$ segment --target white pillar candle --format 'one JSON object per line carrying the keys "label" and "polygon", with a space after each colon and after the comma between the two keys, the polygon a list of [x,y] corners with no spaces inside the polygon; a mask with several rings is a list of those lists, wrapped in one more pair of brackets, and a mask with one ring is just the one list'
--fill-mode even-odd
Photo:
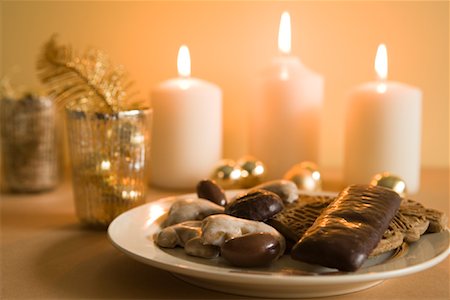
{"label": "white pillar candle", "polygon": [[366,83],[355,88],[352,92],[349,99],[346,118],[344,176],[346,184],[361,183],[368,183],[375,174],[382,172],[389,172],[400,176],[406,183],[408,192],[415,193],[419,190],[420,173],[421,113],[421,100],[422,94],[419,89],[402,83],[386,81],[388,68],[387,59],[387,52],[383,43],[378,49],[375,61],[375,69],[379,77],[379,81]]}
{"label": "white pillar candle", "polygon": [[278,44],[281,55],[273,60],[272,64],[265,72],[258,90],[259,93],[250,107],[251,122],[250,129],[250,153],[265,163],[267,168],[267,175],[269,179],[280,178],[295,164],[306,160],[318,162],[321,113],[324,81],[322,77],[305,67],[298,58],[290,55],[291,47],[290,15],[286,12],[281,15]]}
{"label": "white pillar candle", "polygon": [[158,85],[152,92],[152,101],[154,113],[152,142],[151,149],[151,183],[156,186],[167,188],[187,189],[195,187],[199,180],[209,177],[215,165],[222,157],[222,93],[219,87],[203,80],[190,77],[190,58],[187,46],[181,46],[178,55],[178,78],[168,80]]}

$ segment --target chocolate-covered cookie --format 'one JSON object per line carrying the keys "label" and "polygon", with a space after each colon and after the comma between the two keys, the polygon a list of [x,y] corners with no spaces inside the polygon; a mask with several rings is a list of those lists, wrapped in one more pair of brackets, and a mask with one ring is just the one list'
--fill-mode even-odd
{"label": "chocolate-covered cookie", "polygon": [[234,201],[225,207],[225,214],[240,218],[248,219],[258,221],[264,221],[272,217],[283,209],[284,205],[280,197],[274,193],[268,191],[262,190],[256,190],[240,196]]}
{"label": "chocolate-covered cookie", "polygon": [[394,191],[382,187],[365,185],[353,185],[343,190],[338,196],[321,214],[294,247],[291,252],[291,257],[296,260],[338,269],[342,271],[356,271],[364,262],[372,251],[376,247],[402,202],[400,196]]}
{"label": "chocolate-covered cookie", "polygon": [[196,188],[197,196],[200,198],[209,200],[216,204],[221,205],[219,206],[224,206],[228,203],[227,202],[226,196],[224,191],[215,181],[208,179],[204,179],[206,180],[202,180],[197,184]]}
{"label": "chocolate-covered cookie", "polygon": [[221,256],[224,257],[227,261],[233,265],[241,267],[250,267],[265,266],[270,264],[280,256],[282,249],[281,245],[276,237],[269,233],[252,233],[254,234],[249,234],[239,237],[227,240],[221,247]]}

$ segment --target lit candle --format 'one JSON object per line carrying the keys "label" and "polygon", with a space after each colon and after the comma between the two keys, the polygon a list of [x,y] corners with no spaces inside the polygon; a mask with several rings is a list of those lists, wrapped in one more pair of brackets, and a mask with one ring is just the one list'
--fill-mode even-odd
{"label": "lit candle", "polygon": [[378,77],[377,81],[363,84],[354,89],[350,96],[347,109],[344,175],[346,184],[359,183],[368,183],[375,174],[386,171],[398,175],[406,182],[407,188],[410,193],[415,193],[419,190],[420,172],[421,111],[421,100],[422,94],[419,89],[402,83],[387,81],[388,66],[387,59],[387,53],[385,45],[381,44],[378,49],[375,61],[375,70]]}
{"label": "lit candle", "polygon": [[158,85],[152,92],[152,101],[154,114],[152,143],[151,148],[151,183],[156,186],[167,188],[193,189],[200,179],[207,178],[217,162],[222,158],[222,93],[219,87],[203,80],[190,77],[190,60],[189,51],[186,46],[181,46],[178,55],[178,78],[168,80]]}
{"label": "lit candle", "polygon": [[291,49],[291,34],[290,15],[285,12],[281,15],[278,40],[278,47],[281,54],[273,60],[272,64],[263,74],[262,82],[259,88],[259,93],[251,107],[250,144],[250,153],[265,163],[267,167],[267,175],[269,179],[280,178],[295,164],[306,160],[317,162],[320,130],[320,124],[324,82],[322,77],[305,67],[298,58],[290,55]]}

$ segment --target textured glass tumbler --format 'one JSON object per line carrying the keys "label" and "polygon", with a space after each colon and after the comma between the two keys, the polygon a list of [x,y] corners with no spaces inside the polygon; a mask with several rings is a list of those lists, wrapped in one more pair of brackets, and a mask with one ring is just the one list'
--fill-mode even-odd
{"label": "textured glass tumbler", "polygon": [[66,116],[69,144],[69,151],[71,159],[73,188],[77,215],[82,223],[95,227],[106,227],[116,216],[129,209],[145,202],[145,196],[147,185],[149,154],[152,116],[152,110],[133,110],[114,113],[89,113],[78,111],[66,110]]}
{"label": "textured glass tumbler", "polygon": [[20,99],[0,99],[0,121],[1,143],[1,164],[2,190],[16,192],[39,192],[52,189],[59,183],[60,177],[59,137],[57,129],[57,118],[55,108],[52,100],[44,96],[27,95]]}

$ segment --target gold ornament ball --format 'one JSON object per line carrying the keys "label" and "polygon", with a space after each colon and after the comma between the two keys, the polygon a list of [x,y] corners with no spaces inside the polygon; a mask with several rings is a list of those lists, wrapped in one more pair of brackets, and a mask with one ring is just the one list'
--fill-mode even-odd
{"label": "gold ornament ball", "polygon": [[266,173],[266,169],[263,163],[254,157],[248,155],[241,158],[237,161],[237,166],[241,169],[240,188],[248,188],[253,187],[263,182]]}
{"label": "gold ornament ball", "polygon": [[239,166],[237,166],[235,161],[230,159],[225,159],[220,161],[214,169],[211,174],[210,179],[214,180],[220,186],[225,189],[232,189],[239,188],[239,185],[241,177],[241,170]]}
{"label": "gold ornament ball", "polygon": [[407,189],[406,184],[404,180],[398,176],[390,173],[388,172],[383,172],[375,175],[370,182],[370,185],[379,186],[385,187],[391,189],[399,194],[401,197],[405,197],[407,193]]}
{"label": "gold ornament ball", "polygon": [[322,187],[322,182],[321,175],[316,164],[312,162],[306,161],[295,165],[285,174],[283,178],[287,180],[293,181],[297,186],[299,190],[306,191],[321,191]]}

